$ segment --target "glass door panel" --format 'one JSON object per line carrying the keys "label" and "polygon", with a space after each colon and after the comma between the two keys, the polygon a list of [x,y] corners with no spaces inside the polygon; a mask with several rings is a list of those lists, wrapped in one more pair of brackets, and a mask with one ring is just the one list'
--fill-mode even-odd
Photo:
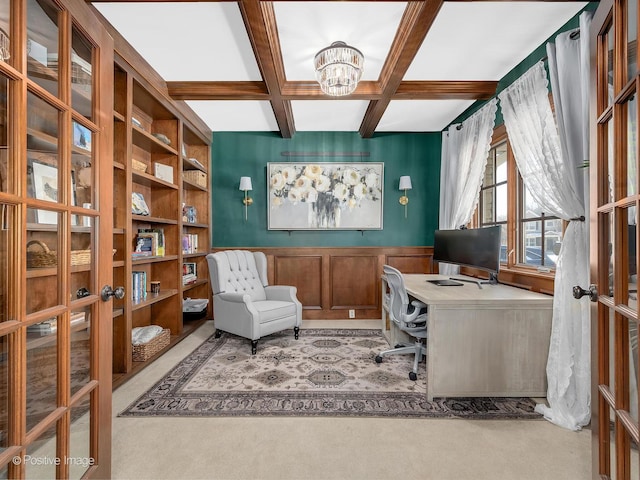
{"label": "glass door panel", "polygon": [[72,98],[72,107],[78,112],[91,121],[93,115],[93,110],[92,97],[93,93],[92,84],[93,80],[92,75],[93,66],[92,68],[93,46],[77,30],[74,25],[72,36],[72,43],[71,64],[72,72],[71,76]]}
{"label": "glass door panel", "polygon": [[69,459],[68,463],[70,479],[77,479],[81,478],[88,468],[94,464],[95,460],[91,457],[90,444],[90,425],[89,418],[90,400],[91,396],[87,395],[74,405],[71,410],[71,414],[72,422],[70,428],[70,440]]}
{"label": "glass door panel", "polygon": [[615,199],[615,189],[614,191],[615,183],[614,160],[613,144],[613,121],[611,120],[606,123],[607,133],[608,147],[607,151],[608,155],[607,160],[608,173],[607,178],[607,182],[608,202],[613,202]]}
{"label": "glass door panel", "polygon": [[10,232],[15,220],[14,216],[15,206],[4,203],[0,203],[0,322],[4,322],[8,320],[14,320],[14,314],[11,312],[10,305],[12,297],[12,290],[15,286],[15,281],[10,281],[9,270],[10,262],[14,260],[11,257],[11,241]]}
{"label": "glass door panel", "polygon": [[[26,165],[27,177],[27,194],[30,198],[57,203],[61,202],[60,187],[58,142],[59,126],[58,128],[59,111],[43,100],[29,92],[27,108],[28,119],[27,142],[27,161]],[[54,217],[46,216],[27,221],[34,221],[38,223],[52,223]]]}
{"label": "glass door panel", "polygon": [[56,466],[54,461],[56,458],[56,451],[57,429],[55,422],[33,443],[27,447],[27,452],[22,461],[24,465],[26,474],[25,478],[31,479],[35,478],[46,479],[52,479],[56,478]]}
{"label": "glass door panel", "polygon": [[627,8],[627,80],[634,78],[637,73],[637,59],[638,55],[637,46],[637,20],[638,0],[626,0]]}
{"label": "glass door panel", "polygon": [[58,337],[60,317],[53,317],[27,327],[27,356],[26,367],[27,381],[26,398],[27,412],[26,421],[27,431],[32,429],[57,407],[58,379]]}
{"label": "glass door panel", "polygon": [[627,195],[633,195],[637,193],[637,151],[638,147],[637,140],[637,95],[633,94],[626,104],[627,116]]}
{"label": "glass door panel", "polygon": [[[92,226],[88,226],[72,227],[71,244],[71,299],[74,300],[85,297],[90,294],[96,294],[94,274],[95,268],[95,254],[93,247],[95,237]],[[86,216],[80,216],[83,222],[91,222],[93,218]]]}
{"label": "glass door panel", "polygon": [[70,323],[71,341],[71,397],[90,382],[91,364],[91,342],[92,322],[91,307],[85,307],[87,308],[74,310],[71,313]]}
{"label": "glass door panel", "polygon": [[628,334],[629,356],[629,413],[636,423],[638,422],[638,325],[637,321],[633,319],[628,319]]}
{"label": "glass door panel", "polygon": [[59,11],[52,2],[45,0],[27,0],[27,68],[28,78],[36,83],[53,95],[58,96],[59,89],[58,82],[58,56],[59,36],[58,19]]}
{"label": "glass door panel", "polygon": [[9,402],[10,393],[9,378],[9,371],[10,365],[9,361],[8,340],[8,336],[1,336],[0,339],[0,454],[9,446],[8,441]]}
{"label": "glass door panel", "polygon": [[626,209],[622,209],[623,213],[623,219],[626,219],[627,225],[626,237],[624,241],[626,248],[628,260],[627,263],[627,270],[626,300],[624,303],[634,310],[637,310],[637,225],[637,218],[636,207],[634,206]]}
{"label": "glass door panel", "polygon": [[26,313],[31,314],[60,304],[60,290],[61,281],[59,268],[60,268],[58,255],[61,242],[59,236],[60,214],[56,212],[42,209],[38,210],[29,208],[26,216],[36,218],[45,218],[49,221],[53,218],[53,223],[42,226],[35,224],[27,231],[27,290],[29,294],[27,298]]}
{"label": "glass door panel", "polygon": [[10,0],[0,0],[0,61],[8,62],[11,63],[10,40],[11,36],[10,29]]}
{"label": "glass door panel", "polygon": [[[75,206],[79,206],[90,210],[94,204],[93,197],[94,187],[92,152],[92,144],[93,134],[89,128],[74,120],[72,124],[73,129],[72,166],[71,174],[72,192],[71,204]],[[77,223],[71,223],[74,225],[80,225]]]}
{"label": "glass door panel", "polygon": [[[9,185],[8,178],[11,173],[11,165],[9,165],[8,152],[8,113],[7,108],[8,88],[9,84],[8,79],[4,76],[0,74],[0,192],[9,192]],[[0,30],[0,56],[2,49],[1,45],[2,43],[2,33]]]}

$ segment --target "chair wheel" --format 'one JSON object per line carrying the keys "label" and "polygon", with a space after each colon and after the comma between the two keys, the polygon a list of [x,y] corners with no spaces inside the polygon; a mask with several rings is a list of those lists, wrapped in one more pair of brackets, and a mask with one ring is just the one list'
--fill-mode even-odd
{"label": "chair wheel", "polygon": [[380,355],[377,355],[375,358],[375,362],[378,363],[382,363],[383,359]]}
{"label": "chair wheel", "polygon": [[410,372],[409,375],[409,379],[413,381],[416,381],[417,379],[417,374],[413,372]]}

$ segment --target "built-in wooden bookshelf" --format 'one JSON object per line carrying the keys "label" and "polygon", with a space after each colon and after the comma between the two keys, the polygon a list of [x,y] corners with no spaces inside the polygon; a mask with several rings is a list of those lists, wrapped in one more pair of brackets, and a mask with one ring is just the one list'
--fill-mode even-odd
{"label": "built-in wooden bookshelf", "polygon": [[[153,87],[125,62],[114,69],[114,214],[113,241],[118,253],[114,262],[114,285],[124,285],[127,292],[124,299],[114,302],[113,327],[113,383],[117,386],[159,356],[163,351],[143,362],[133,361],[131,336],[132,328],[157,324],[171,331],[170,347],[183,338],[210,316],[210,307],[201,319],[184,321],[182,310],[183,298],[210,298],[210,292],[206,256],[210,242],[210,195],[208,182],[202,183],[202,177],[208,178],[211,132],[196,127],[186,113]],[[141,231],[153,235],[153,250],[147,254],[135,253]],[[184,263],[195,267],[198,276],[187,285],[182,285]],[[137,194],[143,198],[149,212],[132,211],[132,194]],[[133,281],[134,272],[139,277],[146,277],[146,286],[140,287],[140,282]],[[160,291],[152,294],[150,286],[151,281],[160,283]],[[196,239],[190,243],[198,248],[185,249],[185,238]],[[198,178],[188,173],[185,180],[182,172],[198,172]]]}

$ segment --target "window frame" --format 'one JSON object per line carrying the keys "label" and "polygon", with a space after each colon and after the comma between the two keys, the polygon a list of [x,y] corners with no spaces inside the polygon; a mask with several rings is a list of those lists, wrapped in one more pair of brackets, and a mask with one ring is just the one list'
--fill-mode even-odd
{"label": "window frame", "polygon": [[[518,262],[519,252],[520,210],[522,202],[523,189],[518,188],[521,181],[505,125],[501,124],[494,129],[490,145],[490,150],[506,142],[507,152],[507,218],[506,225],[507,248],[506,263],[501,262],[500,266],[499,279],[501,283],[512,285],[544,293],[553,294],[554,288],[555,268],[549,268],[549,271],[540,271],[538,267]],[[482,190],[481,187],[478,198],[478,202],[470,225],[477,228],[484,225],[481,220]],[[478,276],[484,275],[480,270],[465,268],[464,273]],[[566,228],[566,222],[563,222],[563,233]],[[503,224],[503,222],[495,222],[495,224]]]}

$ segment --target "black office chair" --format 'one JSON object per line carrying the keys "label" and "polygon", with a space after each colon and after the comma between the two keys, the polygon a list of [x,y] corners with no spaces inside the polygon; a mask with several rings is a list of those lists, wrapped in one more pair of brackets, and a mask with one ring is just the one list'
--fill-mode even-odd
{"label": "black office chair", "polygon": [[417,380],[418,366],[426,352],[426,347],[424,341],[427,337],[427,305],[415,299],[410,303],[401,272],[390,266],[384,264],[384,271],[390,290],[388,310],[390,318],[398,328],[416,339],[414,344],[409,343],[397,345],[392,349],[380,352],[375,358],[376,363],[381,363],[384,356],[395,354],[407,354],[412,352],[415,356],[413,369],[409,374],[410,380]]}

